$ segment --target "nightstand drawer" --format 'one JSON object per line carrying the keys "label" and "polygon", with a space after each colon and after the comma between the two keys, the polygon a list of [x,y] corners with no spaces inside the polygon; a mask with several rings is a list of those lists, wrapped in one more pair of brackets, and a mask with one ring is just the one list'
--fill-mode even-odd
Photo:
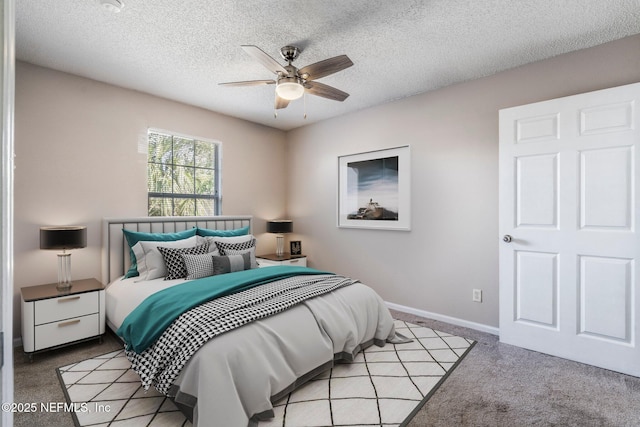
{"label": "nightstand drawer", "polygon": [[66,319],[74,318],[99,312],[99,292],[87,292],[87,293],[71,295],[35,301],[35,326]]}
{"label": "nightstand drawer", "polygon": [[260,267],[277,266],[287,266],[285,265],[305,267],[307,266],[307,258],[305,257],[295,258],[291,259],[275,260],[257,257],[257,261]]}
{"label": "nightstand drawer", "polygon": [[99,313],[41,325],[35,327],[35,346],[34,350],[39,350],[78,340],[99,335],[100,335],[100,325]]}
{"label": "nightstand drawer", "polygon": [[296,258],[298,259],[293,259],[281,262],[280,265],[286,265],[299,266],[306,267],[306,258]]}

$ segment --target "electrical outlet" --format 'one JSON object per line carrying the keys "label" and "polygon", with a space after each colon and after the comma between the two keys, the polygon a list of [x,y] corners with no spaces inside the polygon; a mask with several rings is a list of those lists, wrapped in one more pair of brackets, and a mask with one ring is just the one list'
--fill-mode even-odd
{"label": "electrical outlet", "polygon": [[472,300],[475,302],[482,302],[482,290],[478,289],[473,289],[473,293]]}

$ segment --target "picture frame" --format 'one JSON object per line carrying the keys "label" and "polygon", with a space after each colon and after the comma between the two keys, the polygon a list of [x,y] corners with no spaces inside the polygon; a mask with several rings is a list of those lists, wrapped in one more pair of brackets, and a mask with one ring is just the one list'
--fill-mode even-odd
{"label": "picture frame", "polygon": [[301,245],[301,241],[290,241],[290,254],[293,255],[301,255],[302,253]]}
{"label": "picture frame", "polygon": [[410,199],[410,145],[341,156],[338,157],[338,212],[337,225],[341,228],[354,228],[387,230],[410,231],[411,222]]}

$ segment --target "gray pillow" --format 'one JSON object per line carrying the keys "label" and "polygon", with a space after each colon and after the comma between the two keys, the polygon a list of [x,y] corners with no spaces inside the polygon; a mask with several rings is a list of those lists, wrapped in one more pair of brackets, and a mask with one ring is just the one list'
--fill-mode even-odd
{"label": "gray pillow", "polygon": [[213,264],[213,274],[215,275],[251,269],[251,258],[249,252],[238,255],[212,256]]}

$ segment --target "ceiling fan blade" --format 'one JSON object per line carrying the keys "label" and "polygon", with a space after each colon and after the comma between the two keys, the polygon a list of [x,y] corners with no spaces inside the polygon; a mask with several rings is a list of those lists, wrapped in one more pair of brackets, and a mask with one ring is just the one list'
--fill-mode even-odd
{"label": "ceiling fan blade", "polygon": [[324,60],[304,67],[298,70],[300,76],[308,75],[308,77],[302,77],[308,80],[315,80],[332,74],[347,68],[353,65],[353,62],[349,59],[347,55],[342,55]]}
{"label": "ceiling fan blade", "polygon": [[304,84],[307,93],[325,98],[342,102],[349,96],[349,94],[333,87],[325,84],[313,81],[311,81]]}
{"label": "ceiling fan blade", "polygon": [[290,101],[286,99],[280,97],[276,95],[275,100],[275,106],[274,104],[275,109],[282,109],[287,107]]}
{"label": "ceiling fan blade", "polygon": [[283,66],[270,56],[266,53],[256,46],[252,45],[241,45],[242,49],[269,70],[275,74],[282,73],[286,75],[288,74],[287,70]]}
{"label": "ceiling fan blade", "polygon": [[252,80],[250,81],[245,81],[231,82],[219,83],[219,85],[234,86],[251,86],[264,85],[273,84],[277,83],[273,80]]}

